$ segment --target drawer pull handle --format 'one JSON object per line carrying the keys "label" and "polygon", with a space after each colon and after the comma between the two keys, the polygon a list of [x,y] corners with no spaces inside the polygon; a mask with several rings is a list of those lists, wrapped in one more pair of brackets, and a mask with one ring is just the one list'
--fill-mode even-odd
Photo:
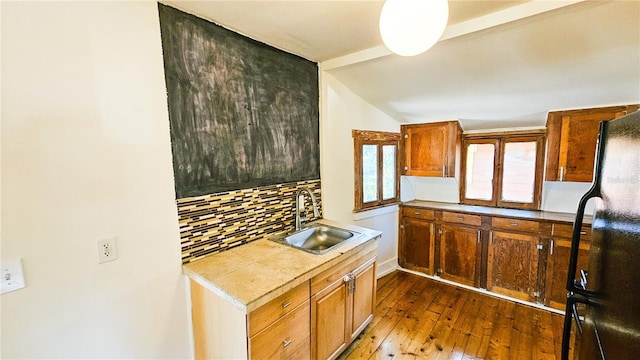
{"label": "drawer pull handle", "polygon": [[291,302],[287,301],[282,303],[282,308],[286,308],[291,305]]}
{"label": "drawer pull handle", "polygon": [[464,217],[460,216],[456,218],[459,220],[464,220]]}
{"label": "drawer pull handle", "polygon": [[520,225],[517,223],[512,223],[509,225],[514,227]]}
{"label": "drawer pull handle", "polygon": [[292,340],[288,339],[286,340],[284,340],[283,343],[283,347],[288,347],[292,342]]}
{"label": "drawer pull handle", "polygon": [[588,233],[586,231],[582,231],[581,230],[580,235],[585,235]]}
{"label": "drawer pull handle", "polygon": [[413,214],[418,215],[422,214],[421,213],[417,211]]}

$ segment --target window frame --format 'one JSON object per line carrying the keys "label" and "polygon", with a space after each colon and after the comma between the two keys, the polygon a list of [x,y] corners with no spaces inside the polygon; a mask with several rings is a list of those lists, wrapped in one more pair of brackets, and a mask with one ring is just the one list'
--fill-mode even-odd
{"label": "window frame", "polygon": [[[375,131],[355,130],[352,131],[352,136],[354,140],[354,208],[353,212],[355,213],[396,204],[400,203],[400,147],[401,133]],[[378,150],[377,153],[377,191],[378,199],[370,202],[363,202],[363,162],[362,155],[363,145],[376,145]],[[390,145],[395,146],[395,197],[383,200],[383,146]]]}
{"label": "window frame", "polygon": [[[541,206],[543,177],[544,171],[545,140],[546,130],[542,129],[538,130],[509,132],[468,134],[463,135],[461,159],[460,200],[462,204],[534,210],[539,210]],[[505,144],[515,142],[536,142],[536,154],[535,175],[533,193],[533,201],[529,203],[506,201],[502,201],[502,189],[504,165],[504,156]],[[466,198],[466,180],[467,152],[470,144],[491,144],[495,145],[494,160],[492,198],[491,200],[470,199]]]}

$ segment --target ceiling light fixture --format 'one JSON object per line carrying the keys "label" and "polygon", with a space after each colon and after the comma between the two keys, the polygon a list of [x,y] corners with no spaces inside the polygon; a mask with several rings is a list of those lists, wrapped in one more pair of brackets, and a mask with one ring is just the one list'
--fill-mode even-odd
{"label": "ceiling light fixture", "polygon": [[403,56],[413,56],[423,53],[435,44],[442,35],[447,25],[449,10],[447,0],[386,0],[381,11],[379,25],[381,37],[386,47],[394,53]]}

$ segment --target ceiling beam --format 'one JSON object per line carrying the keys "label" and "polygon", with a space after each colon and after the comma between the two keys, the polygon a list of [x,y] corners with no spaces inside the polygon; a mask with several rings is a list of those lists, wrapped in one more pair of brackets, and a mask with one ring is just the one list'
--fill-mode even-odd
{"label": "ceiling beam", "polygon": [[[533,0],[498,11],[448,26],[439,41],[447,40],[501,25],[554,10],[585,1],[586,0],[560,0],[556,1],[542,0]],[[393,54],[384,44],[371,48],[349,54],[322,62],[319,65],[321,70],[325,71],[329,71],[356,64],[373,60],[391,55]]]}

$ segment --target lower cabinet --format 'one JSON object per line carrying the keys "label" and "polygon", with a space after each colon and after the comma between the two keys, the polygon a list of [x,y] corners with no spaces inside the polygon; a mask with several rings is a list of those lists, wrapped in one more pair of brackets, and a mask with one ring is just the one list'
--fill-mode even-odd
{"label": "lower cabinet", "polygon": [[435,272],[435,224],[433,220],[433,211],[424,210],[409,208],[404,208],[402,213],[403,215],[400,223],[399,246],[399,253],[400,265],[408,269],[419,271],[432,276]]}
{"label": "lower cabinet", "polygon": [[[526,301],[540,303],[558,309],[564,310],[567,295],[566,286],[573,224],[566,222],[458,212],[413,206],[403,206],[401,211],[399,239],[399,263],[402,267],[432,275],[436,274],[442,278],[466,285],[485,288],[490,291]],[[578,257],[578,270],[575,275],[576,280],[580,279],[580,269],[587,269],[591,230],[588,224],[581,229],[581,239]]]}
{"label": "lower cabinet", "polygon": [[336,269],[330,270],[312,279],[311,284],[312,291],[311,302],[311,359],[335,359],[357,336],[372,319],[375,306],[375,287],[376,283],[375,268],[375,257],[370,257],[349,263]]}
{"label": "lower cabinet", "polygon": [[[571,225],[561,224],[553,224],[552,236],[547,257],[546,279],[545,294],[545,305],[558,309],[564,310],[567,296],[566,284],[567,280],[571,243],[571,235],[572,229]],[[581,228],[581,238],[578,255],[577,270],[574,276],[575,280],[580,280],[580,269],[587,269],[588,255],[590,248],[590,236],[591,230],[587,227]]]}
{"label": "lower cabinet", "polygon": [[479,229],[455,225],[443,224],[440,228],[440,237],[439,248],[440,252],[439,261],[439,277],[471,286],[478,286],[479,280],[479,263],[481,247],[481,230]]}
{"label": "lower cabinet", "polygon": [[249,351],[251,359],[308,359],[310,356],[309,337],[310,316],[309,299],[301,305],[254,336],[249,339]]}
{"label": "lower cabinet", "polygon": [[376,277],[375,268],[376,246],[365,249],[361,254],[354,255],[307,281],[304,282],[248,313],[194,281],[190,281],[195,353],[195,359],[335,359],[357,336],[372,319],[375,306]]}
{"label": "lower cabinet", "polygon": [[487,279],[487,290],[528,301],[537,301],[540,294],[538,290],[538,273],[539,255],[541,247],[541,237],[526,234],[492,231],[490,237],[488,252]]}

